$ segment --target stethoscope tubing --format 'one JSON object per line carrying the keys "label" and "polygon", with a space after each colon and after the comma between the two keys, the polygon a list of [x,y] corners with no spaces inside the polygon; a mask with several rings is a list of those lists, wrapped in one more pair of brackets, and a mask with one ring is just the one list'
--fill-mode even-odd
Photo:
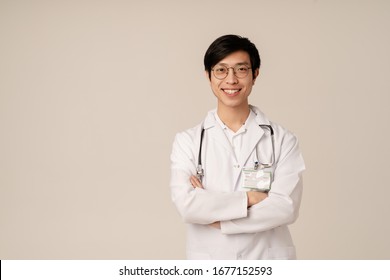
{"label": "stethoscope tubing", "polygon": [[[275,157],[274,138],[274,131],[271,125],[261,124],[259,125],[262,129],[267,128],[270,132],[272,148],[272,156],[271,163],[265,164],[261,163],[259,164],[258,160],[257,149],[255,149],[256,153],[256,157],[257,161],[255,163],[255,167],[253,168],[257,169],[258,167],[263,168],[267,168],[272,167],[275,161]],[[202,129],[200,137],[200,144],[198,157],[197,176],[201,182],[204,175],[204,171],[202,167],[202,161],[201,157],[202,151],[203,142],[204,134],[205,129],[202,126]]]}

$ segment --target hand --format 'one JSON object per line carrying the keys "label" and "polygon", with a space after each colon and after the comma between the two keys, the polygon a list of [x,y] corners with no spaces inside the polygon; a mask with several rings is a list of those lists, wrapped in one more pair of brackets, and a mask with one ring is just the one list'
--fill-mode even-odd
{"label": "hand", "polygon": [[193,174],[190,178],[190,181],[194,189],[197,188],[202,188],[203,190],[203,186],[199,179],[194,175]]}
{"label": "hand", "polygon": [[249,191],[247,192],[248,202],[248,207],[249,207],[256,204],[260,202],[266,198],[268,197],[268,193],[261,192],[255,191]]}
{"label": "hand", "polygon": [[208,225],[217,229],[221,229],[221,226],[219,221],[215,222],[211,224]]}

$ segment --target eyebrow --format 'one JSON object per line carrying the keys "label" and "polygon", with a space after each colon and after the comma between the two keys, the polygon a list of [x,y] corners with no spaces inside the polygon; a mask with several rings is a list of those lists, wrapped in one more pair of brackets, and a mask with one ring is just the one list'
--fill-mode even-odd
{"label": "eyebrow", "polygon": [[[250,63],[244,62],[239,62],[241,63],[237,63],[234,65],[232,66],[238,66],[243,65],[250,66]],[[220,65],[225,66],[229,66],[229,64],[223,63],[218,63],[214,66]]]}

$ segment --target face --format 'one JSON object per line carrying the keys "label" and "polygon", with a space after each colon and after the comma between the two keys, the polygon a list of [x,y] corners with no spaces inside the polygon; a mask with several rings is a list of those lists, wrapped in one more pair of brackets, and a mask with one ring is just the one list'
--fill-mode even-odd
{"label": "face", "polygon": [[[254,76],[252,74],[252,69],[247,70],[249,71],[247,76],[243,78],[237,78],[234,74],[234,70],[231,68],[228,71],[228,75],[223,79],[217,79],[212,72],[210,78],[210,83],[212,90],[218,101],[218,108],[223,109],[224,107],[235,108],[248,108],[248,98],[250,94],[259,70],[257,69]],[[238,65],[243,65],[251,68],[250,58],[248,53],[244,51],[237,51],[227,56],[214,66],[213,69],[221,65],[226,67],[235,67]],[[209,76],[207,71],[207,77]]]}

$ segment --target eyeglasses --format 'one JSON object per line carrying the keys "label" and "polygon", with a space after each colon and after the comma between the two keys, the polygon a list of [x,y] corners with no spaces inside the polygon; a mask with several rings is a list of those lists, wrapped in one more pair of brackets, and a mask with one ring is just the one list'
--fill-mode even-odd
{"label": "eyeglasses", "polygon": [[249,67],[245,65],[237,65],[234,67],[228,67],[221,65],[216,66],[210,71],[213,71],[214,77],[220,80],[224,79],[228,76],[229,70],[229,69],[233,69],[233,71],[234,75],[238,78],[244,78],[248,75],[250,67]]}

